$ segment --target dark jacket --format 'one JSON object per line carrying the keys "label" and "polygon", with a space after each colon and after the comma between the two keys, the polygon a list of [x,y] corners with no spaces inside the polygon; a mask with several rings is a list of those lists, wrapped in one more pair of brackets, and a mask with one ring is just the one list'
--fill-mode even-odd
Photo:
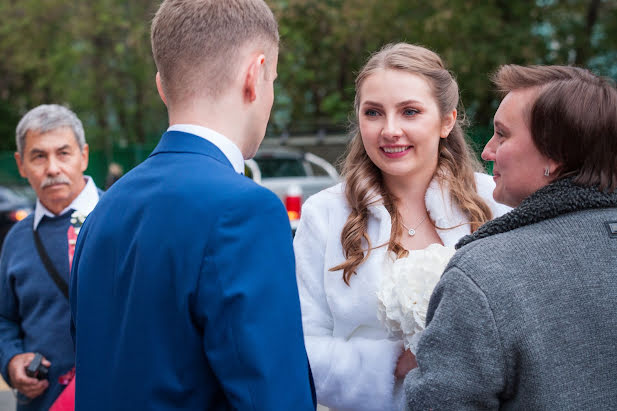
{"label": "dark jacket", "polygon": [[[58,377],[71,369],[74,364],[74,352],[69,329],[70,314],[68,301],[55,284],[46,270],[37,252],[33,235],[33,213],[30,216],[14,225],[5,240],[0,261],[0,365],[3,378],[8,382],[7,367],[9,362],[15,355],[27,352],[38,352],[45,356],[52,364],[49,374],[50,387],[40,396],[31,400],[22,395],[18,395],[18,410],[47,410],[64,387],[58,383]],[[48,255],[61,276],[68,282],[69,270],[67,233],[70,223],[70,211],[56,218],[43,217],[37,230]]]}
{"label": "dark jacket", "polygon": [[607,194],[594,189],[575,186],[568,180],[562,180],[540,189],[508,214],[487,223],[472,235],[461,239],[459,250],[449,264],[431,298],[427,318],[428,326],[420,341],[417,359],[419,367],[409,373],[405,381],[408,410],[433,409],[531,409],[617,409],[617,226],[617,198],[617,194]]}

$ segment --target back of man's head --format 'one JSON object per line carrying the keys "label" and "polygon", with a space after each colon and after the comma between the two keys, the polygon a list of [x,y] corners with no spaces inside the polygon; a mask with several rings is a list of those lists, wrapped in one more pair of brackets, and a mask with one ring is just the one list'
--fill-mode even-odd
{"label": "back of man's head", "polygon": [[249,45],[260,47],[269,52],[276,53],[279,39],[277,23],[270,9],[263,0],[165,0],[161,5],[152,23],[151,34],[152,49],[156,65],[160,75],[162,87],[169,105],[179,101],[185,101],[195,97],[207,96],[215,98],[223,93],[230,85],[237,73],[239,60],[242,50]]}

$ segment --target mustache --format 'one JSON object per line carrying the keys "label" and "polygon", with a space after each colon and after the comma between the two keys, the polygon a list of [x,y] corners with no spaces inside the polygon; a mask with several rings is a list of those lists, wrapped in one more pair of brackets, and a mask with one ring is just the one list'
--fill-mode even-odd
{"label": "mustache", "polygon": [[61,175],[60,176],[48,177],[41,183],[41,189],[43,189],[49,186],[57,184],[70,184],[70,180],[66,177]]}

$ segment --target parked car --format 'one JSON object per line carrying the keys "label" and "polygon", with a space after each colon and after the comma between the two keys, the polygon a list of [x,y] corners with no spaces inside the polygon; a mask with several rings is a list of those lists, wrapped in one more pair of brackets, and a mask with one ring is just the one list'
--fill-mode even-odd
{"label": "parked car", "polygon": [[261,148],[252,160],[246,160],[246,175],[250,177],[256,182],[273,191],[281,200],[286,207],[293,233],[297,227],[301,214],[301,206],[306,199],[316,193],[339,182],[339,175],[336,169],[327,161],[311,153],[298,151],[286,148]]}
{"label": "parked car", "polygon": [[36,199],[35,193],[29,186],[15,187],[0,186],[0,246],[1,246],[7,233],[16,222],[25,218],[33,211]]}

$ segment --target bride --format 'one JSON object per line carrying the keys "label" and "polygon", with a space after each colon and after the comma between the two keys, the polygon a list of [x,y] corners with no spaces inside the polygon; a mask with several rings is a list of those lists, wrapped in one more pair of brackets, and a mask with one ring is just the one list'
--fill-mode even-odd
{"label": "bride", "polygon": [[344,183],[322,191],[306,200],[294,242],[305,342],[314,378],[318,403],[337,410],[388,410],[400,408],[402,379],[415,365],[415,359],[409,350],[404,351],[402,341],[389,339],[387,330],[377,317],[377,292],[390,255],[401,258],[416,250],[422,250],[433,244],[450,246],[495,216],[505,213],[508,209],[492,201],[494,183],[488,175],[473,172],[480,167],[465,142],[458,110],[458,86],[438,55],[422,47],[400,43],[386,46],[370,58],[357,77],[355,102],[356,126],[343,167]]}

